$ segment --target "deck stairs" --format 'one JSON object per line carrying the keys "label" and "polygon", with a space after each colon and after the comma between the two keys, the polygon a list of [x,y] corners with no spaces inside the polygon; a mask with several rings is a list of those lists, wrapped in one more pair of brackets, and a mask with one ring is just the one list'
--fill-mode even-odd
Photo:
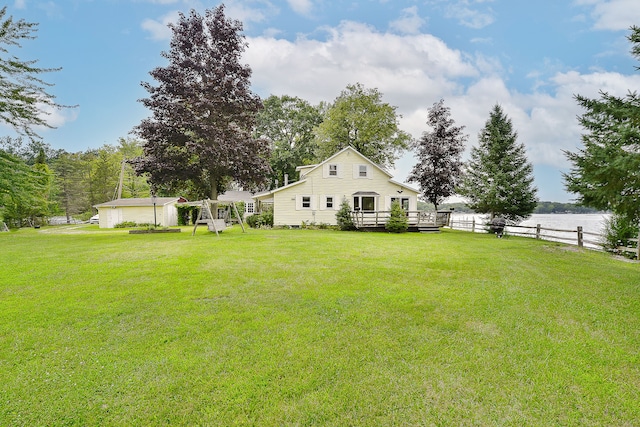
{"label": "deck stairs", "polygon": [[417,226],[418,231],[421,233],[438,233],[440,232],[440,228],[438,225],[432,224],[422,224]]}

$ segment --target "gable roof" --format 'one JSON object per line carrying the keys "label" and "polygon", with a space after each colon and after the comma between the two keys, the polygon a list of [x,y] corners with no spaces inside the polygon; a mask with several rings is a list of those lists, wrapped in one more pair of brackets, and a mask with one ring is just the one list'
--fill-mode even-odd
{"label": "gable roof", "polygon": [[306,182],[306,179],[303,179],[292,183],[285,186],[255,194],[253,196],[254,199],[258,199],[263,198],[266,196],[271,195],[277,192],[288,189],[295,186],[300,184]]}
{"label": "gable roof", "polygon": [[295,169],[300,170],[307,168],[311,168],[304,174],[310,173],[318,168],[321,168],[325,164],[329,163],[335,158],[345,152],[349,151],[354,153],[386,175],[390,178],[392,178],[391,174],[383,168],[362,154],[350,145],[344,148],[320,163],[316,165],[312,165],[300,166]]}
{"label": "gable roof", "polygon": [[[106,207],[137,207],[152,206],[154,205],[153,201],[151,197],[147,197],[145,198],[121,198],[95,205],[94,206],[95,208]],[[186,199],[179,197],[157,197],[155,202],[156,206],[162,206],[174,203],[181,202],[186,202]]]}

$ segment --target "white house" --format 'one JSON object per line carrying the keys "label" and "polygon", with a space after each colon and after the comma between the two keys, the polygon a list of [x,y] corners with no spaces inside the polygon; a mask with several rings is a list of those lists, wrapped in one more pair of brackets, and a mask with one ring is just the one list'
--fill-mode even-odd
{"label": "white house", "polygon": [[231,203],[244,202],[244,217],[246,217],[255,214],[255,201],[253,200],[252,193],[248,191],[238,190],[229,190],[224,193],[218,196],[218,201],[221,203]]}
{"label": "white house", "polygon": [[351,147],[347,147],[319,164],[297,167],[301,177],[297,182],[266,192],[254,195],[254,199],[261,204],[273,204],[274,226],[300,226],[303,222],[310,223],[336,225],[336,212],[343,200],[347,200],[355,212],[390,211],[392,201],[399,201],[406,211],[416,211],[418,191],[404,184],[394,181],[389,173]]}
{"label": "white house", "polygon": [[100,228],[113,228],[118,224],[124,222],[134,222],[138,224],[151,224],[155,223],[163,227],[176,226],[178,221],[177,203],[186,202],[186,199],[179,197],[156,197],[155,200],[150,197],[144,198],[130,198],[118,199],[93,206],[98,210]]}

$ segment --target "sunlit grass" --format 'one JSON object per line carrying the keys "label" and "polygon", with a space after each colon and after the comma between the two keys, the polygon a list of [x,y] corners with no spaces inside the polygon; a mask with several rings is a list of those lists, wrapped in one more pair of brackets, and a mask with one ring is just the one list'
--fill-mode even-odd
{"label": "sunlit grass", "polygon": [[602,253],[574,250],[563,245],[520,238],[496,239],[486,235],[447,231],[437,235],[336,232],[323,230],[227,230],[218,237],[200,228],[192,238],[190,227],[176,234],[130,235],[124,230],[101,231],[95,226],[1,232],[0,309],[0,425],[386,425],[635,425],[640,417],[640,264],[617,261]]}

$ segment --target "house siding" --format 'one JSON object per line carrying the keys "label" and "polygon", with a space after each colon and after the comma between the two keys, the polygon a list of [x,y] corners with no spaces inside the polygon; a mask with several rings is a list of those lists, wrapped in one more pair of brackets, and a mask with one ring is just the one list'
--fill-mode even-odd
{"label": "house siding", "polygon": [[[142,206],[130,207],[123,206],[119,207],[98,207],[99,221],[99,228],[113,228],[118,224],[124,222],[134,222],[140,224],[153,224],[154,220],[154,211],[153,206]],[[175,205],[167,205],[163,206],[156,206],[156,222],[160,225],[165,227],[177,225],[177,209]]]}
{"label": "house siding", "polygon": [[[409,199],[409,210],[417,210],[417,192],[393,182],[387,174],[353,150],[346,150],[324,162],[314,169],[301,169],[301,182],[274,192],[273,196],[274,206],[274,225],[285,226],[299,226],[303,222],[336,225],[336,213],[345,197],[348,201],[353,209],[353,194],[357,192],[374,192],[380,194],[376,197],[375,210],[390,210],[391,197],[404,197]],[[330,163],[338,165],[338,175],[330,176],[328,172]],[[302,207],[301,198],[305,196],[310,198],[311,207]],[[326,208],[326,197],[333,197],[333,208]],[[366,166],[367,176],[360,177],[361,166]]]}

